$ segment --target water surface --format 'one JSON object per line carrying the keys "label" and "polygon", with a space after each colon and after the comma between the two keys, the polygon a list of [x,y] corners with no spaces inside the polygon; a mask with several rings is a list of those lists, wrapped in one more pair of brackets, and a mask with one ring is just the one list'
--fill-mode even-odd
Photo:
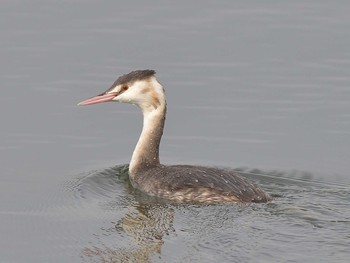
{"label": "water surface", "polygon": [[[349,4],[343,1],[293,2],[287,3],[263,2],[235,3],[224,1],[194,3],[165,1],[147,3],[136,1],[121,4],[114,1],[2,1],[0,13],[0,77],[2,94],[0,98],[0,165],[1,169],[0,186],[0,262],[85,262],[114,261],[161,262],[248,262],[347,262],[349,257],[350,187],[349,171],[350,141],[350,65]],[[77,102],[102,92],[120,75],[135,69],[153,68],[167,91],[168,115],[161,151],[161,162],[172,164],[195,164],[225,167],[242,171],[243,175],[256,182],[276,198],[269,204],[222,206],[175,205],[147,198],[130,187],[124,165],[128,163],[141,129],[142,117],[138,109],[130,105],[108,104],[77,108]]]}

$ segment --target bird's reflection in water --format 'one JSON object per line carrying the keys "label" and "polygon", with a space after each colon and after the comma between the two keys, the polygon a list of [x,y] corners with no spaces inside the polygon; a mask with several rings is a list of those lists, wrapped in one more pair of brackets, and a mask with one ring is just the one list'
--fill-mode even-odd
{"label": "bird's reflection in water", "polygon": [[[169,209],[162,205],[153,207],[149,206],[139,206],[132,209],[117,223],[116,223],[112,232],[116,235],[128,236],[123,238],[128,240],[123,244],[118,244],[117,242],[115,247],[98,247],[96,246],[83,248],[82,257],[86,260],[102,262],[150,262],[152,257],[160,253],[164,238],[172,233],[176,233],[173,226],[174,214],[173,209],[169,208]],[[106,230],[110,233],[111,229]]]}
{"label": "bird's reflection in water", "polygon": [[[124,209],[126,213],[109,227],[105,228],[101,228],[101,232],[94,235],[95,241],[88,246],[84,247],[81,254],[83,261],[88,262],[150,262],[153,257],[160,256],[160,251],[165,239],[170,235],[175,234],[175,230],[173,226],[174,216],[174,210],[173,206],[163,203],[161,199],[150,197],[132,188],[130,184],[125,177],[125,173],[120,173],[123,177],[118,177],[125,183],[124,185],[128,191],[133,196],[134,200],[127,200],[131,203],[125,208],[112,202],[108,204],[109,208],[113,208],[115,211]],[[92,186],[91,182],[95,177],[90,177],[89,183],[83,182],[91,188]],[[103,177],[100,172],[97,178],[101,179]],[[110,180],[110,175],[104,176]],[[102,181],[99,181],[100,186]]]}

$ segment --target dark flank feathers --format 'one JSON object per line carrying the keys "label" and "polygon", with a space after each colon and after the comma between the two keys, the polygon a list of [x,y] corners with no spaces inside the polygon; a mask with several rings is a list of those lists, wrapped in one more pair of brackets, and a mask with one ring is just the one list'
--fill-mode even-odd
{"label": "dark flank feathers", "polygon": [[270,201],[271,197],[267,194],[259,187],[240,176],[235,172],[229,170],[207,167],[184,165],[161,166],[152,168],[137,175],[134,180],[134,184],[140,189],[149,194],[177,202],[219,203],[244,202],[248,203],[253,202],[257,203]]}

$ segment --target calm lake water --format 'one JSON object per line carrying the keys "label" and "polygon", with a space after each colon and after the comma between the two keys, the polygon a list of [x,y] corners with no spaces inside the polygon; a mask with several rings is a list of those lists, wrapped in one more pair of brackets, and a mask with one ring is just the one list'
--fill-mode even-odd
{"label": "calm lake water", "polygon": [[[285,3],[273,1],[252,1],[248,2],[216,1],[189,2],[185,1],[132,1],[121,3],[114,1],[5,1],[0,2],[0,78],[1,82],[0,115],[1,122],[0,137],[0,262],[348,262],[350,255],[350,53],[350,1],[296,1]],[[167,122],[161,148],[161,161],[170,164],[196,164],[236,169],[274,196],[274,201],[267,204],[237,205],[176,205],[154,201],[132,189],[127,176],[127,165],[141,130],[142,116],[135,106],[110,103],[87,107],[76,107],[77,102],[100,93],[108,88],[118,76],[133,69],[155,69],[166,91],[168,103]]]}

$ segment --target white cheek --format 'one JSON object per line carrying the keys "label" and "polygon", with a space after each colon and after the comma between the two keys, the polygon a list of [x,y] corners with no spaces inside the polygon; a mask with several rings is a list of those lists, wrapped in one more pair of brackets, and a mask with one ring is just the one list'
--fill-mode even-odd
{"label": "white cheek", "polygon": [[112,101],[119,102],[120,102],[120,101],[119,97],[115,97],[115,99],[114,97]]}
{"label": "white cheek", "polygon": [[126,103],[135,104],[135,102],[132,98],[131,100],[131,94],[126,93],[122,93],[124,94],[121,94],[112,100],[119,102]]}
{"label": "white cheek", "polygon": [[121,94],[114,98],[115,101],[120,102],[124,102],[125,98],[124,99],[124,94]]}

